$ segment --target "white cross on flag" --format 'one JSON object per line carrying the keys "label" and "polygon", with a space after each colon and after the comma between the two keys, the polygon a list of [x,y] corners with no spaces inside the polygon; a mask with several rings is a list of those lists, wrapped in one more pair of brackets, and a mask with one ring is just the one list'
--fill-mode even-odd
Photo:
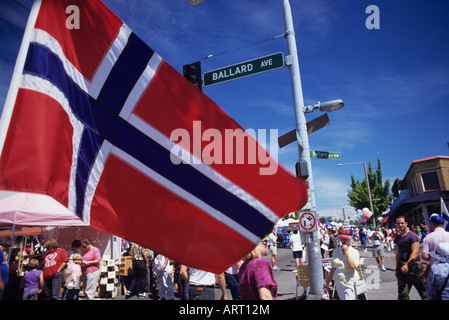
{"label": "white cross on flag", "polygon": [[[210,128],[224,135],[226,130],[231,129],[251,140],[237,123],[211,100],[176,71],[140,39],[108,8],[100,0],[38,0],[33,4],[2,117],[0,131],[0,189],[47,194],[65,206],[93,228],[137,243],[194,268],[219,273],[246,255],[271,229],[282,216],[301,208],[307,200],[306,184],[279,166],[275,174],[263,175],[259,171],[267,165],[260,162],[243,164],[206,162],[192,163],[174,163],[172,150],[176,143],[169,138],[174,130],[181,128],[193,136],[195,123],[201,123],[201,134]],[[70,5],[79,9],[80,28],[68,28],[66,10]],[[182,146],[194,159],[201,159],[208,142],[200,141],[199,147]],[[258,150],[267,154],[260,144],[256,142]]]}

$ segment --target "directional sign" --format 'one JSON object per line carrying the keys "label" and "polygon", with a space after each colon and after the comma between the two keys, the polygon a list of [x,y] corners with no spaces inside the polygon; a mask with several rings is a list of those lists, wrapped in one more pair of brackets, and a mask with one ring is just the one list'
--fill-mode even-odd
{"label": "directional sign", "polygon": [[334,159],[339,160],[340,158],[340,153],[336,152],[318,151],[310,150],[310,156],[311,158],[326,159]]}
{"label": "directional sign", "polygon": [[319,117],[307,122],[307,133],[310,134],[330,124],[329,115],[326,113]]}
{"label": "directional sign", "polygon": [[296,129],[295,129],[291,131],[278,138],[279,149],[287,145],[296,140],[301,148],[304,149],[304,143],[297,132]]}
{"label": "directional sign", "polygon": [[304,212],[300,215],[299,220],[299,224],[302,232],[303,231],[309,232],[312,231],[316,231],[317,229],[317,223],[316,214],[315,214],[311,212]]}
{"label": "directional sign", "polygon": [[203,78],[203,84],[205,87],[219,83],[232,80],[239,78],[248,76],[259,73],[284,67],[284,57],[282,52],[262,57],[248,61],[225,67],[211,71],[205,72]]}
{"label": "directional sign", "polygon": [[[330,124],[329,118],[327,114],[327,113],[311,121],[307,122],[307,133],[310,134]],[[302,148],[303,142],[302,144],[297,133],[296,129],[293,129],[293,130],[289,132],[278,138],[279,149],[297,140],[299,144],[300,144]]]}

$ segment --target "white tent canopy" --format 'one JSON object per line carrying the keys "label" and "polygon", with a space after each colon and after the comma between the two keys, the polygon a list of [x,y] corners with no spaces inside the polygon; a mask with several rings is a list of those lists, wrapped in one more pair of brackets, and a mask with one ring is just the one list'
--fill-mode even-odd
{"label": "white tent canopy", "polygon": [[297,223],[300,221],[292,218],[287,218],[289,219],[283,220],[282,219],[277,222],[275,226],[278,227],[290,226],[288,225],[291,223]]}
{"label": "white tent canopy", "polygon": [[0,200],[0,226],[10,226],[14,225],[19,226],[43,226],[47,227],[52,226],[89,226],[64,206],[49,196],[40,194],[24,193],[14,193]]}
{"label": "white tent canopy", "polygon": [[58,239],[59,245],[66,249],[70,249],[72,241],[76,239],[82,240],[86,238],[91,239],[104,255],[113,258],[120,258],[121,239],[117,237],[94,230],[74,213],[54,199],[46,195],[29,193],[21,193],[5,191],[0,191],[0,227],[12,227],[11,238],[14,239],[14,231],[16,227],[47,227],[44,236],[46,239],[53,238]]}

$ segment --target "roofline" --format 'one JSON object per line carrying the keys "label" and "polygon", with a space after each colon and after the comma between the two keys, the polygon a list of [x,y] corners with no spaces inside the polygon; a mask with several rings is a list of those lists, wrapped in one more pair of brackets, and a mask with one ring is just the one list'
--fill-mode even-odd
{"label": "roofline", "polygon": [[430,160],[437,159],[449,159],[449,156],[446,156],[439,155],[435,156],[426,158],[419,159],[412,161],[412,165],[414,163]]}
{"label": "roofline", "polygon": [[403,184],[407,176],[413,165],[413,164],[430,160],[439,159],[448,159],[449,161],[449,156],[448,156],[436,155],[438,156],[434,156],[420,159],[413,160],[405,175],[404,175],[402,179],[402,183],[399,186],[399,190],[403,190],[404,186]]}

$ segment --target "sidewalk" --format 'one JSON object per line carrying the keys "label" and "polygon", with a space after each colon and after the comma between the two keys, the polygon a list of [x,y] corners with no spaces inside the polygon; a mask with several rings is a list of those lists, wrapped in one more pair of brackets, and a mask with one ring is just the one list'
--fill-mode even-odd
{"label": "sidewalk", "polygon": [[[369,244],[366,252],[359,250],[360,257],[365,259],[365,265],[364,276],[367,283],[368,289],[367,295],[369,300],[397,300],[397,280],[395,276],[395,267],[396,263],[395,260],[396,256],[394,251],[385,251],[385,267],[387,271],[380,271],[376,262],[372,255],[371,245]],[[422,300],[416,289],[413,286],[410,293],[410,300]]]}

